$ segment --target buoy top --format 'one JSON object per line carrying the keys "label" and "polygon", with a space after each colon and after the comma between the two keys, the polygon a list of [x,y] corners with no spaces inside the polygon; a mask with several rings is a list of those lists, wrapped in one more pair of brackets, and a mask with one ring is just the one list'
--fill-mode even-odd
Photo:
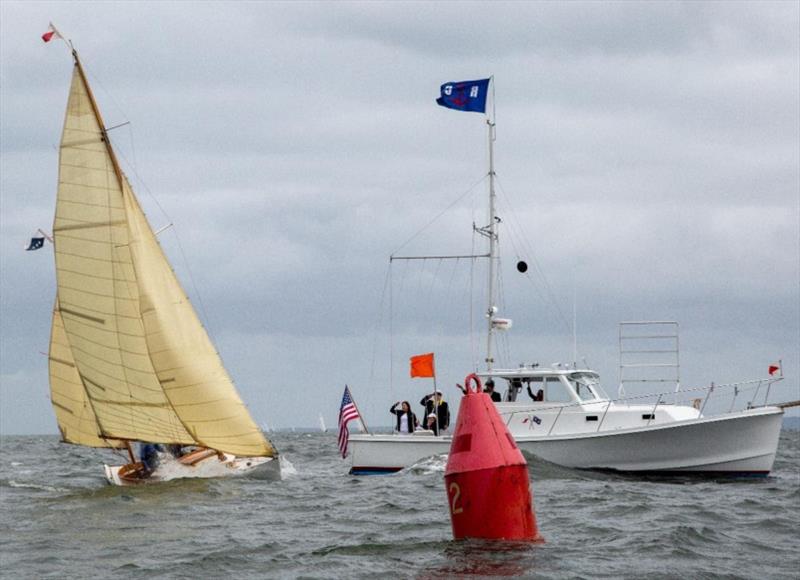
{"label": "buoy top", "polygon": [[474,373],[465,378],[465,395],[462,399],[452,441],[445,475],[513,465],[526,465],[525,460],[488,394],[481,392],[481,381]]}

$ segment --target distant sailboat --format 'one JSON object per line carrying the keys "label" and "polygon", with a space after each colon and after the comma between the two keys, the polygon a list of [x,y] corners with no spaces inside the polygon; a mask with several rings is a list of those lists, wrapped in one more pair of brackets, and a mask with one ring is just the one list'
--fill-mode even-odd
{"label": "distant sailboat", "polygon": [[[58,190],[53,232],[58,293],[53,312],[49,359],[51,398],[63,442],[87,446],[128,449],[129,464],[104,467],[109,482],[120,485],[185,477],[213,477],[245,473],[270,464],[278,467],[277,453],[248,412],[190,302],[172,270],[118,162],[77,53],[73,49],[74,69],[60,148]],[[133,443],[148,443],[149,458],[135,453]],[[171,446],[172,455],[166,453],[165,445]]]}
{"label": "distant sailboat", "polygon": [[326,433],[327,432],[327,428],[322,414],[320,412],[319,417],[319,419],[320,429],[322,433]]}

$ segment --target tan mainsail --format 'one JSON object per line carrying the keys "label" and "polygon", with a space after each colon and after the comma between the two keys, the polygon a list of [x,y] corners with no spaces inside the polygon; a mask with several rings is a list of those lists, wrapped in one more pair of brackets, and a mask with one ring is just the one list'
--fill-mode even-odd
{"label": "tan mainsail", "polygon": [[[102,121],[77,57],[61,143],[59,181],[54,233],[60,316],[65,337],[75,369],[94,414],[97,426],[95,437],[169,443],[198,444],[239,455],[273,455],[273,449],[260,432],[239,397],[195,313],[170,268],[106,140]],[[55,393],[64,381],[51,382],[59,425],[63,427]]]}

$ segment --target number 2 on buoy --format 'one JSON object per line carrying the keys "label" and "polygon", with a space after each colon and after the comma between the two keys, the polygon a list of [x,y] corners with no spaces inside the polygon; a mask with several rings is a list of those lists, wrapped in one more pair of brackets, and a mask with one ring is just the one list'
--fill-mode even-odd
{"label": "number 2 on buoy", "polygon": [[458,501],[460,496],[460,486],[455,482],[451,482],[449,488],[450,493],[453,495],[451,506],[451,513],[454,515],[458,514],[463,513],[463,507],[455,507]]}

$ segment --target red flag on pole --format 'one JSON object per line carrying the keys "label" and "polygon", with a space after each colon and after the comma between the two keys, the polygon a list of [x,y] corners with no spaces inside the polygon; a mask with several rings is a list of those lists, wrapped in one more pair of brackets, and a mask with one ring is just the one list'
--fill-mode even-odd
{"label": "red flag on pole", "polygon": [[46,43],[50,41],[54,38],[62,38],[60,34],[54,26],[50,22],[47,32],[41,35],[42,40]]}
{"label": "red flag on pole", "polygon": [[776,365],[773,364],[768,367],[768,371],[771,376],[773,375],[780,370],[780,366]]}
{"label": "red flag on pole", "polygon": [[418,355],[410,357],[410,374],[411,378],[418,377],[435,377],[434,358],[434,353],[428,353],[426,354]]}

